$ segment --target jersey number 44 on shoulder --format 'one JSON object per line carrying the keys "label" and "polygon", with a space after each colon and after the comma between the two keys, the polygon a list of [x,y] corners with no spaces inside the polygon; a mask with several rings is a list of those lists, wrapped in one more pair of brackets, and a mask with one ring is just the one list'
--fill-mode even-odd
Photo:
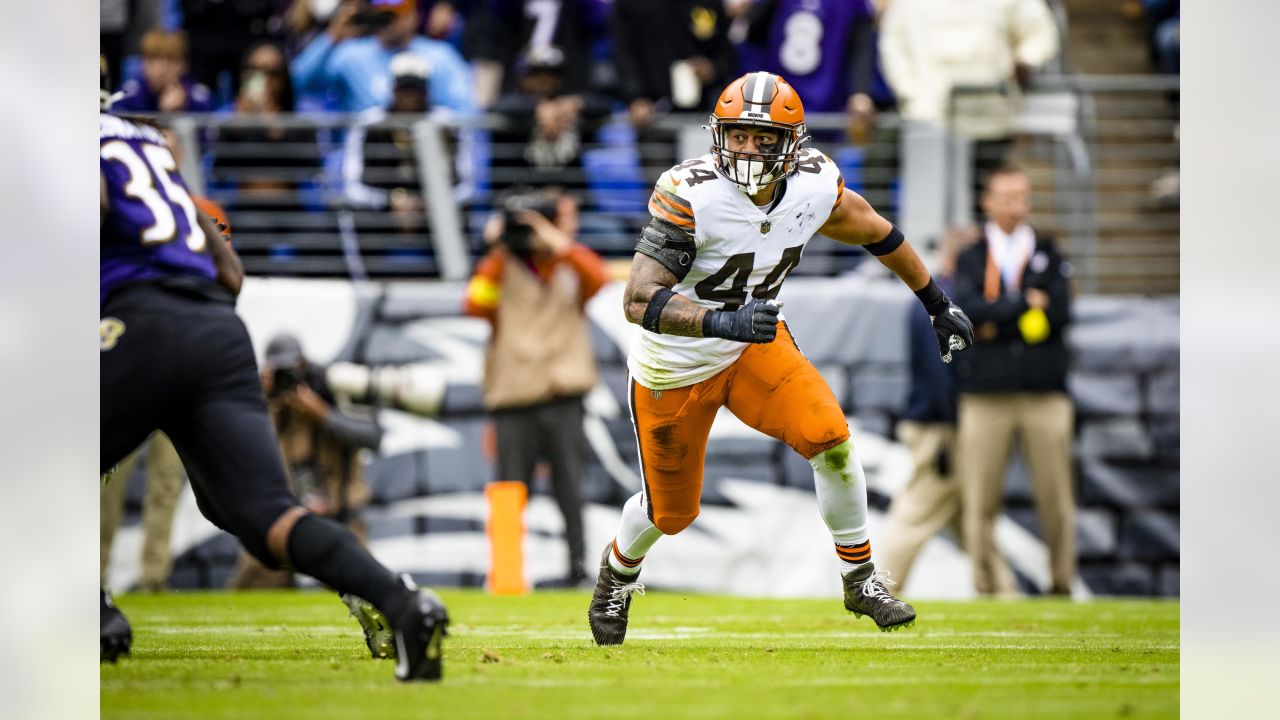
{"label": "jersey number 44 on shoulder", "polygon": [[679,185],[684,182],[690,187],[698,185],[702,183],[716,178],[716,174],[707,164],[703,159],[694,159],[680,164],[676,166],[676,170],[687,170],[688,172],[683,179],[676,177],[673,172],[672,181],[674,184]]}
{"label": "jersey number 44 on shoulder", "polygon": [[[747,300],[746,287],[754,268],[755,252],[749,252],[732,255],[721,268],[696,284],[694,290],[698,298],[709,301],[723,303],[721,310],[730,311],[742,306]],[[797,245],[784,250],[778,262],[770,273],[751,293],[753,298],[764,300],[776,299],[782,285],[789,273],[798,265],[804,245]]]}

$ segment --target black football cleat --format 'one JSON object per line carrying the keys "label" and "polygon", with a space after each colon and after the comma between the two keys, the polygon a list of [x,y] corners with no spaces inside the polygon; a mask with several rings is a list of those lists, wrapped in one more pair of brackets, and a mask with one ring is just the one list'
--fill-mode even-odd
{"label": "black football cleat", "polygon": [[364,633],[366,644],[373,659],[396,658],[394,634],[384,614],[366,600],[351,594],[344,594],[340,597],[352,616],[359,622]]}
{"label": "black football cleat", "polygon": [[439,681],[442,677],[442,642],[447,633],[448,613],[442,601],[436,593],[429,589],[419,589],[407,575],[401,575],[401,579],[414,594],[407,607],[401,611],[399,621],[392,626],[397,662],[395,673],[397,679],[403,681]]}
{"label": "black football cleat", "polygon": [[844,590],[844,606],[858,618],[867,615],[873,619],[881,631],[888,632],[914,624],[916,617],[914,609],[908,604],[892,596],[885,587],[885,583],[895,584],[886,574],[875,573],[874,563],[868,562],[855,570],[842,575]]}
{"label": "black football cleat", "polygon": [[110,597],[105,591],[101,589],[100,628],[100,662],[108,662],[115,663],[119,656],[129,654],[131,649],[132,634],[130,625],[121,611],[115,607]]}
{"label": "black football cleat", "polygon": [[612,550],[612,543],[606,548],[601,560],[601,566],[591,602],[589,606],[588,617],[593,637],[598,646],[619,645],[623,643],[627,628],[632,594],[645,595],[644,585],[636,581],[638,575],[625,575],[615,572],[608,562],[609,554]]}

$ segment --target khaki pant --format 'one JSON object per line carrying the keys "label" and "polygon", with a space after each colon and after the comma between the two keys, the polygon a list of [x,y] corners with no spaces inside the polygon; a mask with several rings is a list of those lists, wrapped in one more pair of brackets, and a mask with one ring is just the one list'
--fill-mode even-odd
{"label": "khaki pant", "polygon": [[[898,582],[898,592],[905,590],[913,563],[924,543],[945,528],[950,529],[963,546],[964,540],[961,525],[961,489],[954,471],[957,451],[955,426],[948,423],[923,423],[903,420],[897,427],[898,435],[910,452],[912,465],[911,477],[907,485],[893,500],[888,511],[886,533],[887,545],[877,564],[890,572],[892,578]],[[1016,582],[1007,562],[1000,555],[995,564],[995,592],[1004,595],[1016,593]],[[938,461],[939,455],[945,452],[951,459],[947,475],[941,472]]]}
{"label": "khaki pant", "polygon": [[102,581],[105,585],[112,544],[123,515],[124,501],[128,483],[142,454],[147,453],[147,484],[142,513],[143,537],[141,578],[139,584],[140,589],[152,591],[165,589],[172,569],[171,534],[173,518],[183,485],[183,467],[176,450],[169,439],[163,433],[155,432],[149,440],[119,463],[115,478],[102,488],[100,500],[100,571]]}
{"label": "khaki pant", "polygon": [[1023,455],[1027,464],[1044,539],[1050,554],[1051,593],[1068,593],[1076,571],[1075,504],[1072,465],[1073,408],[1070,400],[1064,393],[997,393],[989,394],[961,394],[959,401],[958,469],[962,491],[964,535],[973,561],[975,588],[981,594],[997,592],[994,566],[997,555],[994,527],[1002,508],[1004,482],[1015,435],[1021,435]]}

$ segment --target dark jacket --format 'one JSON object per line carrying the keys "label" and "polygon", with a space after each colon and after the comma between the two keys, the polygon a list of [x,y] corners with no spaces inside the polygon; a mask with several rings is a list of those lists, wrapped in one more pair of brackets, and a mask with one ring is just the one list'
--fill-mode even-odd
{"label": "dark jacket", "polygon": [[[916,303],[909,316],[909,351],[911,382],[907,406],[902,419],[922,423],[943,423],[954,424],[956,420],[956,380],[955,365],[944,364],[940,358],[937,337],[929,316],[922,305]],[[944,292],[952,294],[954,289],[953,278],[936,274],[934,278]]]}
{"label": "dark jacket", "polygon": [[702,101],[692,110],[708,112],[722,89],[738,75],[737,52],[728,38],[730,22],[724,11],[722,0],[615,0],[610,30],[619,82],[619,95],[628,103],[637,99],[647,99],[656,103],[671,101],[671,65],[676,61],[698,56],[706,57],[715,68],[715,76],[703,86]]}
{"label": "dark jacket", "polygon": [[471,0],[472,11],[467,28],[466,57],[470,60],[489,60],[497,62],[507,69],[503,78],[503,92],[516,91],[520,73],[519,68],[535,37],[545,27],[551,28],[551,37],[544,39],[564,54],[564,92],[573,94],[585,92],[590,86],[595,54],[594,48],[597,38],[607,32],[608,3],[598,0],[568,0],[544,5],[555,14],[546,17],[530,11],[535,8],[522,0]]}
{"label": "dark jacket", "polygon": [[[1021,287],[1044,290],[1050,297],[1047,315],[1050,327],[1048,340],[1029,346],[1023,339],[1017,326],[1018,318],[1029,308],[1022,292],[1008,293],[1001,278],[999,298],[988,302],[983,293],[988,257],[988,244],[985,237],[960,255],[957,262],[956,285],[953,299],[973,321],[975,328],[975,346],[957,355],[957,368],[960,392],[981,393],[1012,392],[1063,392],[1069,361],[1064,332],[1070,317],[1070,268],[1059,253],[1052,239],[1037,233],[1034,250],[1022,276]],[[996,332],[994,339],[984,339],[992,327]]]}

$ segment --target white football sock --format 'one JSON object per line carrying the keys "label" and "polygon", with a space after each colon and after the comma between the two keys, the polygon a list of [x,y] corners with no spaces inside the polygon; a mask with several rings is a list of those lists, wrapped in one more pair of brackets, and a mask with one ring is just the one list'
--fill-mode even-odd
{"label": "white football sock", "polygon": [[865,474],[850,439],[815,456],[809,461],[814,470],[816,491],[820,512],[833,537],[839,557],[841,548],[855,549],[858,556],[865,554],[867,558],[854,562],[841,558],[842,573],[854,570],[869,560],[867,493]]}
{"label": "white football sock", "polygon": [[[640,562],[651,548],[664,534],[649,521],[642,491],[632,496],[624,505],[619,527],[614,542],[614,550],[609,553],[609,565],[616,572],[629,575],[639,574]],[[634,564],[628,568],[618,557],[619,553]]]}

